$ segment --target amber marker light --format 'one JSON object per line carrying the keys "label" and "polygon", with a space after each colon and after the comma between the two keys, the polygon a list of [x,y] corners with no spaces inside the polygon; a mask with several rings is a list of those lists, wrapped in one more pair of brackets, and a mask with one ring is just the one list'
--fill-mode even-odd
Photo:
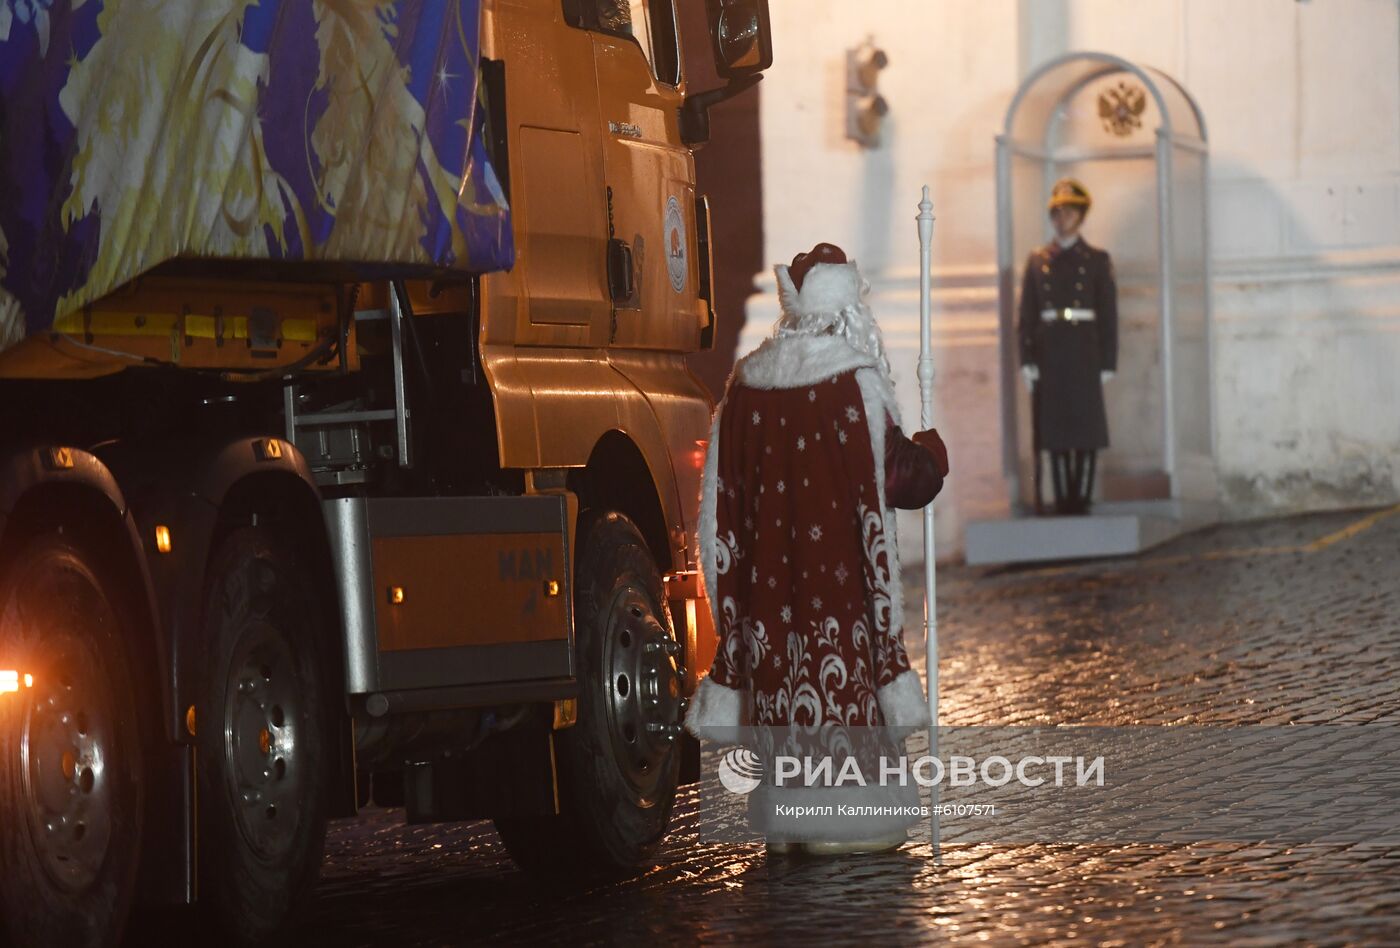
{"label": "amber marker light", "polygon": [[560,583],[556,580],[551,579],[544,582],[545,593],[547,597],[553,597],[558,596],[560,589]]}
{"label": "amber marker light", "polygon": [[158,552],[165,554],[170,553],[172,548],[171,532],[167,525],[157,525],[155,529],[155,541]]}
{"label": "amber marker light", "polygon": [[16,670],[0,670],[0,693],[18,692],[19,688],[20,676]]}
{"label": "amber marker light", "polygon": [[388,590],[388,600],[390,604],[395,605],[403,604],[405,600],[405,592],[403,587],[399,586],[390,586]]}
{"label": "amber marker light", "polygon": [[283,455],[281,442],[275,438],[259,439],[254,443],[254,451],[256,459],[261,462],[280,459]]}

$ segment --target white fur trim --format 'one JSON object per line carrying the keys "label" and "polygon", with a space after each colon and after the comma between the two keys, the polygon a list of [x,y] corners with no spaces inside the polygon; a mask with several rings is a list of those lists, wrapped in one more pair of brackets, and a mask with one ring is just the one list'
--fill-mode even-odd
{"label": "white fur trim", "polygon": [[[874,362],[870,371],[858,371],[856,377],[868,406],[872,401],[884,407],[896,425],[903,425],[899,406],[891,382],[884,374],[873,368]],[[878,460],[883,464],[883,456]]]}
{"label": "white fur trim", "polygon": [[886,502],[884,491],[885,474],[884,463],[886,415],[900,425],[900,413],[890,381],[874,368],[861,368],[856,371],[856,380],[861,390],[874,458],[875,477],[882,521],[885,531],[890,607],[890,635],[901,635],[903,627],[903,590],[896,521]]}
{"label": "white fur trim", "polygon": [[877,690],[877,699],[886,726],[900,730],[929,726],[931,720],[926,697],[919,674],[911,669],[900,674],[888,684]]}
{"label": "white fur trim", "polygon": [[780,310],[785,313],[797,313],[799,304],[799,294],[791,278],[789,265],[778,264],[774,268],[778,291]]}
{"label": "white fur trim", "polygon": [[861,296],[862,280],[855,261],[842,264],[816,264],[808,271],[796,296],[793,311],[800,315],[838,313],[846,307],[859,305]]}
{"label": "white fur trim", "polygon": [[752,352],[739,360],[734,369],[734,378],[748,386],[761,389],[793,388],[824,381],[849,370],[877,366],[877,359],[854,348],[839,336],[798,334],[767,338]]}
{"label": "white fur trim", "polygon": [[800,291],[795,287],[788,265],[778,264],[774,269],[777,283],[780,308],[784,313],[794,316],[837,314],[847,307],[859,305],[864,284],[855,260],[842,264],[817,263],[807,271]]}
{"label": "white fur trim", "polygon": [[697,544],[699,552],[704,590],[716,634],[720,633],[717,575],[716,541],[717,537],[717,469],[719,453],[719,435],[722,413],[727,400],[727,395],[722,398],[713,415],[702,475],[699,516],[697,528]]}
{"label": "white fur trim", "polygon": [[732,731],[726,730],[743,726],[742,694],[739,690],[720,685],[707,676],[700,682],[688,708],[684,723],[685,729],[695,737],[721,740],[734,737]]}

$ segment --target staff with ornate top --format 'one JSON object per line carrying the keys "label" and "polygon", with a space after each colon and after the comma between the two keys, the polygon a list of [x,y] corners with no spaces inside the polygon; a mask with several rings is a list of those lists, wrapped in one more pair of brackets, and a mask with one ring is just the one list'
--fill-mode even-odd
{"label": "staff with ornate top", "polygon": [[[920,245],[920,354],[918,366],[921,400],[921,428],[928,429],[933,427],[932,409],[934,372],[931,348],[931,241],[934,221],[928,186],[924,185],[917,220]],[[937,637],[935,527],[933,504],[923,508],[925,564],[925,614],[927,689],[930,725],[928,739],[929,755],[937,756],[938,698],[938,650]],[[931,789],[931,846],[936,856],[939,849],[939,839],[937,811],[938,790],[935,784]]]}

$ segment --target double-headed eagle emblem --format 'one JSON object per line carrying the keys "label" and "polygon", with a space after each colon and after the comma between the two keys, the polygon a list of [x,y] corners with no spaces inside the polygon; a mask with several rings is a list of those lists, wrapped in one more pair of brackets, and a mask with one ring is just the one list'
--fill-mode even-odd
{"label": "double-headed eagle emblem", "polygon": [[1116,86],[1108,89],[1098,96],[1099,115],[1106,130],[1120,137],[1128,136],[1142,125],[1141,116],[1146,107],[1146,93],[1142,88],[1120,81]]}

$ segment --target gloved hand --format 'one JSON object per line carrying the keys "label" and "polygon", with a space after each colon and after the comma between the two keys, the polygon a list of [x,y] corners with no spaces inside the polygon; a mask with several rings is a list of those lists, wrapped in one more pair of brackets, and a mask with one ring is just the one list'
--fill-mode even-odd
{"label": "gloved hand", "polygon": [[1039,371],[1037,366],[1032,364],[1028,364],[1021,367],[1021,372],[1027,391],[1029,392],[1033,391],[1034,383],[1039,379]]}
{"label": "gloved hand", "polygon": [[1113,379],[1116,374],[1114,370],[1101,370],[1101,384],[1104,384]]}
{"label": "gloved hand", "polygon": [[926,506],[941,490],[948,467],[946,448],[934,430],[917,432],[912,439],[904,435],[898,426],[891,422],[887,427],[885,443],[884,485],[886,501],[890,507],[913,510]]}
{"label": "gloved hand", "polygon": [[946,478],[950,470],[947,447],[935,428],[915,432],[910,439],[931,452],[935,456],[936,466],[940,478]]}

